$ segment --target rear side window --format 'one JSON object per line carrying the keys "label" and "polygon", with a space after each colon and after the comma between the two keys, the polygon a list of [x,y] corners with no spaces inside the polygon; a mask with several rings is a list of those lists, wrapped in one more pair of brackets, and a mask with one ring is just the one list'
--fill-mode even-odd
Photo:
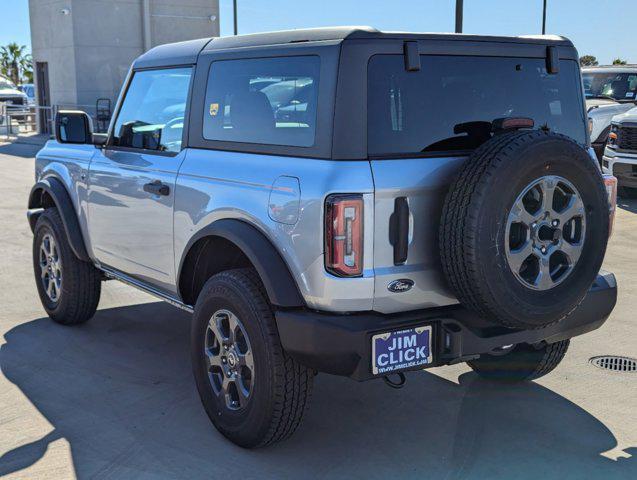
{"label": "rear side window", "polygon": [[173,68],[169,69],[139,71],[135,73],[127,89],[121,108],[114,126],[113,141],[114,145],[123,147],[176,153],[181,151],[185,109],[189,91],[190,80],[192,72],[192,68]]}
{"label": "rear side window", "polygon": [[415,72],[405,71],[403,55],[376,55],[370,60],[368,68],[368,151],[371,156],[403,155],[436,152],[472,150],[490,138],[491,122],[499,118],[516,117],[533,118],[536,128],[546,127],[555,132],[567,135],[583,145],[586,141],[586,131],[577,62],[561,60],[559,74],[547,74],[545,59],[461,56],[421,56],[421,69]]}
{"label": "rear side window", "polygon": [[210,69],[204,108],[203,135],[205,139],[223,141],[306,147],[313,146],[315,139],[320,61],[319,56],[300,56],[273,58],[217,61],[213,62]]}

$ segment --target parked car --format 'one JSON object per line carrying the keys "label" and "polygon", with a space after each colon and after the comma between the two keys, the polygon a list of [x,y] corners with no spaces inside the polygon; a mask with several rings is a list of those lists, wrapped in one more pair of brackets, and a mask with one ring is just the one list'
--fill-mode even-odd
{"label": "parked car", "polygon": [[625,197],[632,198],[637,198],[637,107],[623,114],[615,116],[612,119],[608,142],[603,157],[603,167],[606,172],[615,176],[618,180],[619,194]]}
{"label": "parked car", "polygon": [[607,142],[610,129],[611,117],[626,112],[635,106],[637,99],[637,65],[620,65],[618,66],[605,66],[587,67],[582,69],[582,76],[589,120],[590,137],[593,147],[600,162]]}
{"label": "parked car", "polygon": [[[19,114],[25,113],[25,116],[28,112],[28,102],[27,95],[19,90],[7,77],[0,76],[0,102],[6,109],[7,114],[11,114],[13,119],[14,118],[19,121],[23,121],[25,117]],[[0,109],[0,125],[4,124],[6,118],[2,113],[2,109]]]}
{"label": "parked car", "polygon": [[[403,386],[408,371],[465,362],[480,375],[497,380],[529,381],[549,373],[563,360],[571,338],[601,327],[617,302],[615,276],[601,270],[611,223],[613,177],[603,178],[589,143],[577,50],[563,37],[485,37],[469,35],[386,33],[372,29],[347,27],[270,33],[200,40],[156,47],[134,61],[106,135],[93,134],[85,112],[58,112],[55,138],[38,153],[27,213],[32,230],[34,274],[41,302],[51,319],[65,325],[83,324],[97,312],[102,279],[118,279],[192,313],[191,356],[195,381],[206,413],[220,432],[241,447],[260,447],[289,437],[298,426],[308,403],[317,371],[361,380],[383,379],[393,387]],[[302,103],[305,107],[293,115],[287,109]]]}
{"label": "parked car", "polygon": [[18,89],[24,93],[27,97],[28,101],[28,105],[33,106],[31,105],[35,105],[36,101],[35,96],[35,88],[34,84],[23,84],[19,86],[18,85]]}

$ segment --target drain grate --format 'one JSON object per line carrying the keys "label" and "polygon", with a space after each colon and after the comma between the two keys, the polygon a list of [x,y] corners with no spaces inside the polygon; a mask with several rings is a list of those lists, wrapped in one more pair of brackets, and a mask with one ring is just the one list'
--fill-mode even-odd
{"label": "drain grate", "polygon": [[618,372],[637,372],[637,359],[627,357],[607,355],[608,356],[602,356],[592,357],[589,362],[600,368],[607,370]]}

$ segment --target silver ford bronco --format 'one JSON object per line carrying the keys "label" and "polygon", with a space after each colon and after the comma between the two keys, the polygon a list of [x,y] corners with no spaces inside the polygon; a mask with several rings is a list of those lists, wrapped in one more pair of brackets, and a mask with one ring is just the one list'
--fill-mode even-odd
{"label": "silver ford bronco", "polygon": [[563,358],[571,338],[601,327],[617,302],[615,276],[600,271],[612,222],[616,179],[602,176],[590,145],[577,51],[567,39],[553,36],[509,37],[381,32],[370,28],[327,28],[197,40],[153,48],[132,64],[107,134],[93,134],[89,117],[80,111],[62,111],[56,116],[56,137],[37,154],[35,181],[28,203],[28,218],[34,234],[33,260],[36,283],[45,310],[56,323],[74,326],[95,315],[103,279],[118,279],[192,313],[191,349],[194,378],[205,410],[218,431],[240,446],[257,448],[283,439],[294,433],[309,402],[314,376],[320,372],[364,380],[382,377],[390,386],[401,387],[407,371],[465,362],[481,376],[506,381],[535,379],[553,370]]}

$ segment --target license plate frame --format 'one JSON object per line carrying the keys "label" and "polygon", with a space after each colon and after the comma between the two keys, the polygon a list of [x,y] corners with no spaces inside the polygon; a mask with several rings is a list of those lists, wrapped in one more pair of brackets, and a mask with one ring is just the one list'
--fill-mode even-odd
{"label": "license plate frame", "polygon": [[[420,325],[413,327],[393,330],[372,335],[371,340],[371,367],[373,375],[385,375],[402,371],[420,369],[433,362],[433,325]],[[387,355],[383,360],[379,366],[379,360],[381,355]],[[389,350],[389,341],[394,348]],[[413,354],[407,354],[409,349]],[[415,341],[411,338],[415,336]],[[392,357],[392,353],[397,354]]]}

